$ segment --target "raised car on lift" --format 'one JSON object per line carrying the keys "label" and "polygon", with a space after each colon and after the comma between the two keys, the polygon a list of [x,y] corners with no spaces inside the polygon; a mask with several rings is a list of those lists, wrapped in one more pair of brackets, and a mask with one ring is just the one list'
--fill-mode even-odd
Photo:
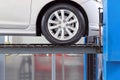
{"label": "raised car on lift", "polygon": [[0,0],[0,35],[28,35],[33,36],[31,35],[38,36],[44,35],[48,41],[49,41],[54,44],[72,44],[76,42],[82,37],[88,35],[99,35],[93,32],[97,32],[99,28],[99,13],[98,8],[101,6],[100,3],[95,0],[23,0]]}

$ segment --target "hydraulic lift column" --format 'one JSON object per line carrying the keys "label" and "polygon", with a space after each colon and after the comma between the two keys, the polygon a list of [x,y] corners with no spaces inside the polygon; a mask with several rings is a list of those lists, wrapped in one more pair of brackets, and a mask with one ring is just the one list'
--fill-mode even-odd
{"label": "hydraulic lift column", "polygon": [[120,39],[119,41],[120,37],[120,0],[103,0],[104,6],[103,10],[104,10],[104,35],[103,44],[104,42],[103,48],[104,52],[103,50],[103,60],[104,64],[103,67],[104,65],[103,72],[103,80],[120,80]]}

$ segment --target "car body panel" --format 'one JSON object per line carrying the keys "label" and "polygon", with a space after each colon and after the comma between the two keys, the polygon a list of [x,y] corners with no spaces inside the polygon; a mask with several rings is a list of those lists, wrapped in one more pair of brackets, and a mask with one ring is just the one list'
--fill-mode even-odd
{"label": "car body panel", "polygon": [[24,0],[24,2],[21,0],[0,0],[0,29],[24,29],[28,27],[29,26],[30,16],[31,2],[31,0]]}

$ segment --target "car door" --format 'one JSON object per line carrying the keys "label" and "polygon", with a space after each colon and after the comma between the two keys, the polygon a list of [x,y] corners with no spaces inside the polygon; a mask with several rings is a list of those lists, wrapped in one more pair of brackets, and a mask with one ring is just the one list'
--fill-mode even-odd
{"label": "car door", "polygon": [[24,29],[28,27],[29,26],[30,16],[31,1],[32,0],[0,0],[0,29]]}

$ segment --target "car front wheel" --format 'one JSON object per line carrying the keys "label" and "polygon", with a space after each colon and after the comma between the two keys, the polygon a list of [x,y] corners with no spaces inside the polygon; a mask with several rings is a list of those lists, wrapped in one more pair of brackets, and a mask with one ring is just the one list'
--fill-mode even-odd
{"label": "car front wheel", "polygon": [[82,37],[85,32],[85,23],[83,15],[79,9],[69,4],[63,3],[62,4],[58,4],[51,7],[47,10],[43,16],[42,20],[41,25],[42,34],[46,37],[47,40],[54,44],[72,44],[76,42]]}

